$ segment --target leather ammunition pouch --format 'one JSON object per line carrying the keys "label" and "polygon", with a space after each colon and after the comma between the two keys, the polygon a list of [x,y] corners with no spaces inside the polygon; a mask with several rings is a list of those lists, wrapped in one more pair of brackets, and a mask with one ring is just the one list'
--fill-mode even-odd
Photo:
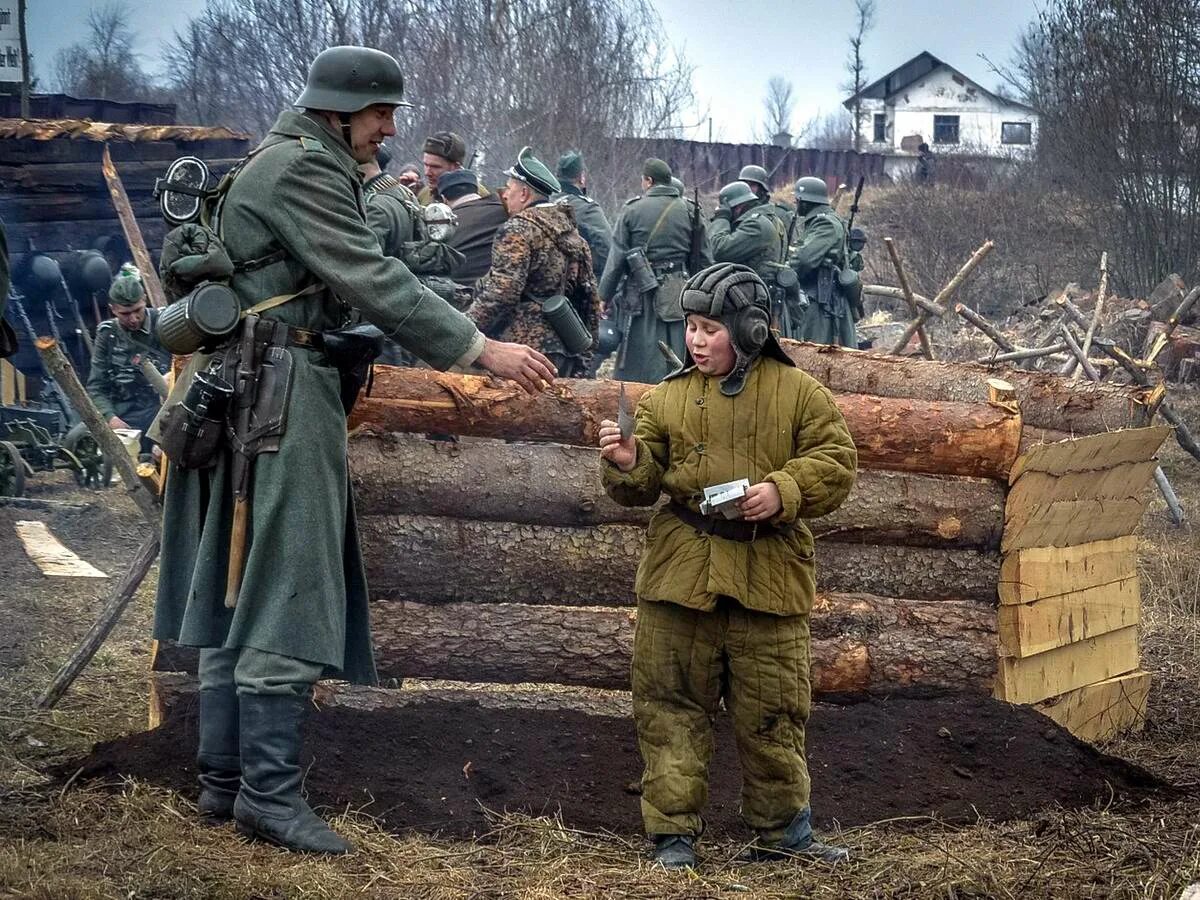
{"label": "leather ammunition pouch", "polygon": [[370,380],[373,362],[383,350],[385,339],[383,332],[375,326],[363,323],[321,333],[322,348],[330,364],[337,368],[340,376],[340,395],[343,408],[347,416],[351,412],[361,390]]}
{"label": "leather ammunition pouch", "polygon": [[681,297],[687,277],[684,268],[680,267],[668,271],[661,275],[658,288],[654,300],[655,316],[661,321],[669,323],[682,321],[686,318],[681,303]]}

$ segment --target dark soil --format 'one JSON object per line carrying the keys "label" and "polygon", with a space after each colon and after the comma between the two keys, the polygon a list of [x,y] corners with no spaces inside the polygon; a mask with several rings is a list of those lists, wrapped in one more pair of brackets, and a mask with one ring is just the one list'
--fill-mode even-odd
{"label": "dark soil", "polygon": [[[382,820],[390,829],[468,835],[488,828],[481,808],[561,815],[569,826],[634,834],[641,830],[635,788],[641,767],[631,721],[576,713],[483,708],[461,703],[432,702],[384,711],[323,710],[310,718],[304,763],[310,803],[334,809],[357,808]],[[1026,817],[1048,806],[1078,807],[1161,796],[1166,786],[1142,769],[1096,751],[1032,710],[980,697],[890,697],[841,706],[818,704],[809,727],[809,753],[816,823],[858,825],[896,817],[932,815],[953,822]],[[195,796],[195,721],[193,712],[180,711],[159,729],[96,746],[91,756],[62,768],[67,779],[82,765],[82,781],[109,780],[125,774]],[[738,817],[740,774],[728,718],[718,720],[707,819],[711,833],[720,836],[744,836]]]}

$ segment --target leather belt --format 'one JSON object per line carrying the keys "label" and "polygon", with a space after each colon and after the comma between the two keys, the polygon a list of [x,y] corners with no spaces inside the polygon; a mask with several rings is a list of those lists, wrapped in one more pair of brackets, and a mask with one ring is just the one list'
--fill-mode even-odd
{"label": "leather belt", "polygon": [[671,500],[667,507],[669,511],[686,524],[699,532],[739,542],[748,543],[763,538],[784,534],[785,530],[766,522],[749,522],[719,518],[703,515],[680,503]]}
{"label": "leather belt", "polygon": [[318,331],[290,326],[275,319],[265,318],[259,318],[256,328],[256,338],[280,346],[291,346],[319,350],[324,350],[324,339],[322,333]]}

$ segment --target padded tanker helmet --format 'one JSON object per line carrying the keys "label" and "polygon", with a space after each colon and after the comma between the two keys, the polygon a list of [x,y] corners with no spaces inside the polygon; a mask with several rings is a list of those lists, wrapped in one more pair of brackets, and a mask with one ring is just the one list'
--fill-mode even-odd
{"label": "padded tanker helmet", "polygon": [[354,113],[376,104],[408,107],[413,105],[404,101],[404,79],[398,62],[390,55],[380,50],[359,46],[335,46],[322,51],[314,60],[309,70],[305,88],[294,104],[298,108],[345,113]]}
{"label": "padded tanker helmet", "polygon": [[719,263],[692,275],[684,285],[680,301],[685,314],[692,313],[718,320],[728,329],[735,354],[734,368],[720,382],[721,394],[734,397],[743,390],[747,375],[754,361],[764,353],[790,365],[795,365],[778,344],[770,328],[770,304],[768,288],[759,276],[750,267],[732,263]]}

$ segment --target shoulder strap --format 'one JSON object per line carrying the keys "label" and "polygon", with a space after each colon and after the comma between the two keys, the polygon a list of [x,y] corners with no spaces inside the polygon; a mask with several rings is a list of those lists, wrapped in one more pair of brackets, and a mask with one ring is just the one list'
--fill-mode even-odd
{"label": "shoulder strap", "polygon": [[643,252],[648,250],[653,239],[657,234],[663,225],[668,214],[677,203],[682,203],[682,199],[677,197],[674,201],[666,204],[652,229],[648,235],[643,245]]}
{"label": "shoulder strap", "polygon": [[325,288],[323,282],[317,282],[297,292],[289,294],[277,295],[259,302],[241,314],[242,319],[250,315],[255,315],[278,307],[296,298],[307,295],[313,294]]}

